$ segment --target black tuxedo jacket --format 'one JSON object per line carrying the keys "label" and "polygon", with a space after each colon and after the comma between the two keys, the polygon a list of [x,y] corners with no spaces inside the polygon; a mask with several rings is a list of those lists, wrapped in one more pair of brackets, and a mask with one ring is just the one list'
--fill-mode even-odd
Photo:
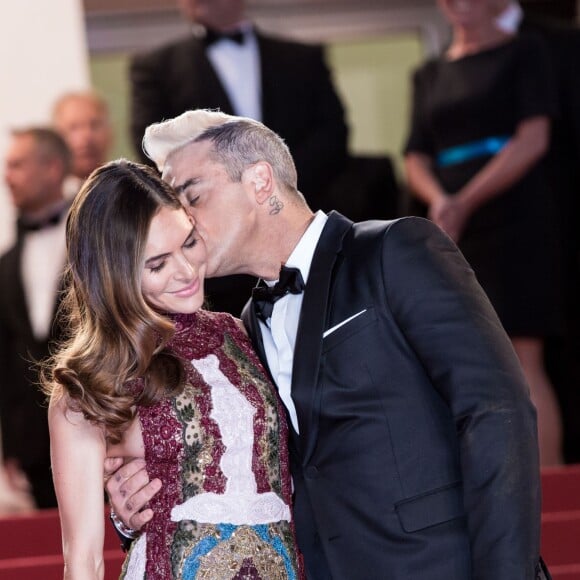
{"label": "black tuxedo jacket", "polygon": [[[342,105],[332,84],[330,73],[324,61],[322,48],[273,38],[256,31],[261,63],[261,99],[263,123],[284,138],[291,151],[298,169],[299,187],[313,207],[320,207],[316,196],[342,168],[346,155],[347,129]],[[206,55],[202,40],[192,34],[184,38],[148,53],[135,56],[130,65],[131,97],[131,128],[134,145],[139,153],[145,128],[151,123],[174,117],[188,110],[198,108],[217,108],[228,114],[234,114],[233,108],[224,88]]]}
{"label": "black tuxedo jacket", "polygon": [[[38,368],[36,364],[49,356],[50,344],[61,336],[63,330],[55,323],[47,340],[35,339],[30,322],[21,273],[22,238],[19,234],[16,244],[0,258],[0,364],[0,417],[4,457],[17,458],[32,484],[33,495],[39,507],[52,507],[56,505],[50,468],[50,451],[46,400],[39,388]],[[55,313],[57,308],[58,297],[55,295]]]}
{"label": "black tuxedo jacket", "polygon": [[[530,580],[536,577],[539,557],[540,493],[535,413],[517,359],[496,315],[472,271],[453,243],[431,222],[418,218],[354,224],[337,213],[331,213],[315,252],[300,316],[292,377],[292,394],[298,414],[300,436],[294,436],[292,458],[295,493],[295,519],[299,543],[305,557],[309,578],[342,580],[387,578],[394,580]],[[266,359],[257,318],[250,301],[244,312],[244,321],[265,365]]]}

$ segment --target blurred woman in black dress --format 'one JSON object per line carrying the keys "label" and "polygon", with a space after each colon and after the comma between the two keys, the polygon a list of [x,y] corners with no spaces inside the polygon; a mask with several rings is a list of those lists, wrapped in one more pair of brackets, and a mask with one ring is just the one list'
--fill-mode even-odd
{"label": "blurred woman in black dress", "polygon": [[475,271],[509,334],[531,389],[532,398],[538,410],[541,462],[545,465],[561,463],[561,418],[554,391],[545,371],[543,360],[543,339],[561,330],[558,246],[556,239],[553,200],[542,159],[549,145],[550,119],[556,115],[556,106],[544,48],[539,39],[532,36],[514,36],[501,31],[495,24],[498,5],[492,0],[439,0],[439,6],[453,29],[453,40],[444,55],[425,64],[414,74],[412,126],[404,154],[409,188],[426,207],[427,215],[456,241]]}

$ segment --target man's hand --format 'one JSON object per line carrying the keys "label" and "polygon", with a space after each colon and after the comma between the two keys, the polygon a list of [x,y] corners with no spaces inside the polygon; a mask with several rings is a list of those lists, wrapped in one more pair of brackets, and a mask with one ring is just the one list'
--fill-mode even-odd
{"label": "man's hand", "polygon": [[144,508],[149,501],[161,488],[162,484],[159,479],[149,480],[144,459],[136,458],[125,464],[122,458],[106,458],[105,463],[105,486],[112,509],[120,520],[129,528],[139,531],[154,515],[153,510]]}

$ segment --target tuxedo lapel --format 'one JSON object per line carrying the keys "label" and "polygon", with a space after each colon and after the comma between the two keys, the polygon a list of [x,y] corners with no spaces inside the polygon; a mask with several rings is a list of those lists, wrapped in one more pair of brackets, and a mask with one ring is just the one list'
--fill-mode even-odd
{"label": "tuxedo lapel", "polygon": [[25,294],[22,278],[21,268],[22,246],[22,236],[19,235],[16,244],[13,249],[6,254],[5,259],[5,268],[6,277],[3,281],[3,291],[5,304],[10,305],[8,315],[16,320],[30,341],[34,340]]}
{"label": "tuxedo lapel", "polygon": [[277,48],[268,38],[263,36],[256,29],[255,33],[259,49],[260,67],[261,87],[260,96],[261,102],[262,122],[270,127],[272,124],[272,104],[279,100],[278,90],[279,72],[276,66],[276,52]]}
{"label": "tuxedo lapel", "polygon": [[270,378],[272,378],[270,372],[264,347],[262,335],[258,318],[251,298],[244,307],[242,314],[242,320],[252,341],[255,350],[260,360],[267,371]]}
{"label": "tuxedo lapel", "polygon": [[304,295],[300,316],[295,347],[292,377],[292,397],[295,403],[299,419],[300,437],[300,445],[302,453],[302,461],[306,462],[313,451],[316,440],[319,416],[320,396],[320,386],[318,378],[322,345],[322,337],[328,315],[329,298],[333,271],[337,262],[337,255],[341,248],[343,238],[352,226],[352,222],[335,212],[331,212],[315,251]]}
{"label": "tuxedo lapel", "polygon": [[202,42],[198,38],[194,38],[185,45],[182,57],[186,69],[189,68],[189,72],[184,74],[184,78],[179,79],[178,86],[189,78],[193,80],[188,84],[191,88],[191,99],[188,108],[217,108],[228,114],[234,114],[233,107],[225,89],[219,77],[207,56]]}

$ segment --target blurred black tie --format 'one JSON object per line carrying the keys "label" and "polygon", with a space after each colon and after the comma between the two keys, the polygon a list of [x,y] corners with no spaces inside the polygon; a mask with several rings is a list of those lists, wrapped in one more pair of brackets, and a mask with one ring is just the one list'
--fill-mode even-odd
{"label": "blurred black tie", "polygon": [[204,46],[207,47],[223,39],[228,39],[242,46],[244,42],[244,31],[237,29],[232,31],[228,31],[224,32],[209,28],[206,28],[206,33],[204,39],[203,37]]}
{"label": "blurred black tie", "polygon": [[271,317],[273,309],[274,303],[288,294],[299,294],[304,291],[305,285],[300,270],[297,268],[282,266],[278,282],[272,286],[268,286],[261,282],[262,285],[255,287],[252,292],[252,300],[258,317],[265,322]]}
{"label": "blurred black tie", "polygon": [[28,222],[19,218],[18,222],[18,229],[23,232],[35,232],[50,227],[57,225],[65,215],[66,211],[60,211],[60,212],[40,221],[32,222]]}

